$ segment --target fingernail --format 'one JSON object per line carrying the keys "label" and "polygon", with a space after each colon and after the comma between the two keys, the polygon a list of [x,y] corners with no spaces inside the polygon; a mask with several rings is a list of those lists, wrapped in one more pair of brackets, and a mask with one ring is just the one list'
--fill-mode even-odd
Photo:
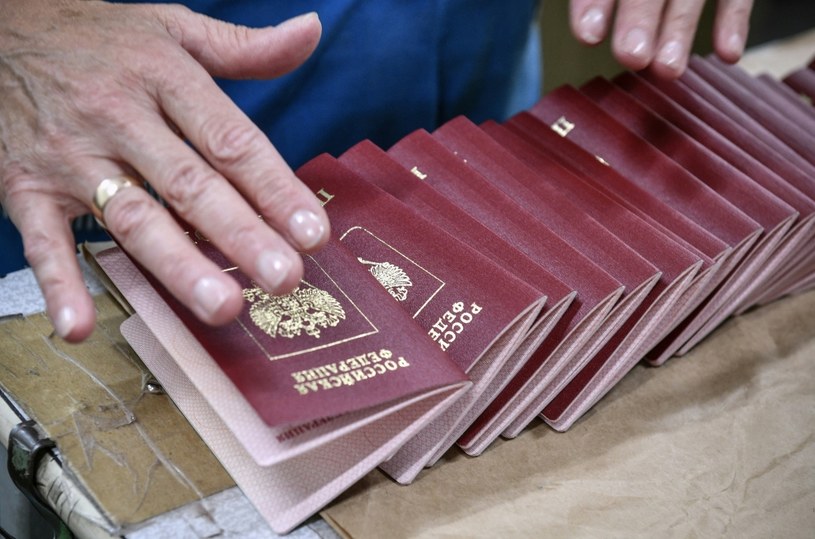
{"label": "fingernail", "polygon": [[603,11],[597,7],[593,7],[586,11],[579,22],[579,30],[581,38],[588,43],[595,44],[599,43],[602,39],[605,27],[605,17]]}
{"label": "fingernail", "polygon": [[264,289],[269,292],[274,292],[285,280],[292,265],[291,261],[282,254],[276,251],[266,250],[259,255],[256,264],[258,273],[262,282],[261,284]]}
{"label": "fingernail", "polygon": [[640,58],[644,58],[647,54],[649,37],[646,31],[640,28],[634,28],[626,35],[622,45],[623,51],[633,56]]}
{"label": "fingernail", "polygon": [[289,229],[292,236],[302,249],[311,249],[321,242],[325,233],[326,227],[314,212],[307,210],[299,210],[293,214],[289,221]]}
{"label": "fingernail", "polygon": [[659,52],[656,61],[674,70],[679,70],[681,66],[683,49],[680,43],[676,41],[670,41],[663,46]]}
{"label": "fingernail", "polygon": [[308,12],[294,17],[285,21],[280,24],[294,23],[298,23],[305,20],[313,18],[319,20],[318,12],[313,11],[312,12]]}
{"label": "fingernail", "polygon": [[196,301],[201,309],[206,315],[211,317],[217,314],[228,298],[228,293],[226,288],[217,278],[209,277],[201,277],[194,286],[193,294]]}
{"label": "fingernail", "polygon": [[736,56],[741,55],[745,44],[743,36],[737,32],[731,35],[727,42],[727,45],[731,52]]}
{"label": "fingernail", "polygon": [[61,338],[66,338],[74,328],[76,324],[76,311],[71,307],[64,307],[59,310],[56,316],[52,321],[55,330]]}

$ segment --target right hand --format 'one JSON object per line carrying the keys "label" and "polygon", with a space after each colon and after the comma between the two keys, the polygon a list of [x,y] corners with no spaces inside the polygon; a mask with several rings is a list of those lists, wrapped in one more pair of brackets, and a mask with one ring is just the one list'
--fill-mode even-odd
{"label": "right hand", "polygon": [[[144,178],[182,218],[198,229],[250,277],[271,293],[286,293],[295,287],[303,274],[299,252],[317,250],[329,237],[329,222],[317,199],[296,177],[265,136],[218,88],[211,78],[271,78],[297,68],[315,49],[322,31],[316,14],[302,16],[272,27],[255,30],[215,21],[178,6],[108,4],[96,1],[0,0],[0,186],[0,200],[22,235],[26,255],[46,299],[47,312],[58,334],[69,341],[83,340],[94,328],[95,310],[83,282],[69,225],[72,218],[89,212],[94,191],[102,179],[126,174]],[[234,318],[242,308],[241,287],[199,252],[168,213],[141,188],[125,188],[111,199],[104,212],[105,225],[120,244],[201,319],[209,324],[223,324]]]}
{"label": "right hand", "polygon": [[[658,75],[665,78],[678,78],[685,70],[705,0],[570,0],[570,19],[573,32],[578,39],[587,44],[594,45],[604,40],[609,32],[613,17],[612,51],[619,62],[628,69],[638,70],[650,67]],[[713,31],[714,50],[721,59],[731,63],[737,62],[743,52],[747,36],[753,0],[718,0]]]}

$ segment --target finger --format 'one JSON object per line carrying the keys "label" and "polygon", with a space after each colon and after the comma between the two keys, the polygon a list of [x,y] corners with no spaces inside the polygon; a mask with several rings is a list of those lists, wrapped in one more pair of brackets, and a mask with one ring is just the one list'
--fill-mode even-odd
{"label": "finger", "polygon": [[663,16],[663,22],[658,41],[657,52],[651,67],[657,75],[666,78],[678,78],[685,70],[695,34],[704,4],[704,0],[671,0],[668,5]]}
{"label": "finger", "polygon": [[103,217],[107,228],[125,250],[164,285],[170,293],[191,310],[202,321],[214,325],[226,324],[238,315],[242,307],[242,293],[238,284],[201,253],[166,210],[141,187],[128,187],[121,190],[105,204]]}
{"label": "finger", "polygon": [[614,0],[570,0],[570,23],[573,35],[582,42],[589,45],[595,45],[603,41],[607,35],[614,5]]}
{"label": "finger", "polygon": [[[327,241],[329,233],[328,219],[316,196],[300,182],[266,137],[217,87],[209,77],[197,77],[192,74],[165,84],[160,89],[160,103],[165,113],[181,130],[209,164],[236,187],[261,216],[294,247],[307,252],[316,250]],[[192,189],[175,194],[171,203],[183,207],[188,205],[188,199],[197,197],[194,183]],[[199,168],[193,177],[187,177],[187,181],[205,174]],[[175,187],[182,187],[181,181],[172,180]],[[201,193],[210,201],[210,193]],[[199,99],[189,99],[189,95],[196,95]],[[218,196],[227,196],[221,189]],[[235,246],[225,246],[231,250]],[[239,211],[237,204],[233,209]]]}
{"label": "finger", "polygon": [[187,9],[178,7],[158,11],[168,32],[213,76],[228,78],[270,78],[282,75],[301,65],[311,55],[319,41],[322,29],[317,13],[308,13],[288,20],[274,27],[253,29],[216,20],[195,13]]}
{"label": "finger", "polygon": [[714,25],[714,49],[720,58],[727,62],[734,63],[739,60],[744,50],[749,28],[749,20],[753,4],[753,0],[719,0]]}
{"label": "finger", "polygon": [[78,262],[75,241],[67,218],[62,208],[45,196],[29,195],[24,205],[15,205],[10,215],[22,234],[25,256],[33,271],[45,299],[47,314],[57,334],[68,342],[80,342],[91,334],[95,325],[95,307],[86,287]]}
{"label": "finger", "polygon": [[655,51],[655,45],[662,17],[663,8],[665,4],[665,0],[619,0],[614,27],[614,33],[612,41],[612,49],[617,60],[623,65],[633,70],[640,70],[649,65],[653,59]]}
{"label": "finger", "polygon": [[[158,122],[153,123],[145,116],[130,123],[128,135],[129,144],[118,149],[124,158],[146,178],[166,202],[185,220],[197,228],[228,258],[267,291],[277,294],[289,292],[298,284],[302,274],[302,261],[299,255],[284,238],[258,217],[258,212],[216,171],[186,144]],[[149,215],[141,215],[140,219],[150,219]],[[317,199],[307,192],[305,196]]]}

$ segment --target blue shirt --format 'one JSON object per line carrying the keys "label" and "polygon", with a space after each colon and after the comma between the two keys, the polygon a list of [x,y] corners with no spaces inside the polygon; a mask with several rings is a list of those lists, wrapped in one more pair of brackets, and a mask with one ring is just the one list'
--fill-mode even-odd
{"label": "blue shirt", "polygon": [[[187,0],[185,6],[216,18],[253,27],[277,24],[302,13],[318,11],[324,31],[316,52],[298,70],[272,81],[217,81],[220,86],[264,131],[293,169],[322,152],[338,155],[358,141],[368,138],[385,149],[417,128],[431,129],[462,113],[477,122],[489,119],[503,120],[512,113],[528,107],[540,96],[540,68],[539,43],[534,21],[538,0],[489,1],[439,0],[307,0],[282,2],[249,0]],[[7,219],[0,220],[0,275],[23,266],[19,237]],[[89,235],[82,231],[77,241]]]}

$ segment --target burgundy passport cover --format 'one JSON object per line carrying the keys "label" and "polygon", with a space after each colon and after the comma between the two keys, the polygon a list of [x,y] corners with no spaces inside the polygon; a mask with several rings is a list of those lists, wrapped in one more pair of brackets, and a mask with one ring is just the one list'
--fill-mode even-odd
{"label": "burgundy passport cover", "polygon": [[[513,139],[505,132],[509,129],[529,143],[534,144],[537,150],[557,160],[567,167],[582,175],[583,180],[612,197],[620,204],[641,216],[668,236],[676,232],[689,241],[688,245],[690,249],[698,248],[705,264],[691,295],[687,298],[677,316],[682,319],[688,316],[721,282],[740,259],[739,250],[733,250],[668,205],[618,173],[610,166],[603,164],[591,154],[581,149],[528,113],[520,113],[508,121],[505,128],[489,121],[483,128],[507,144]],[[659,357],[667,357],[678,347],[677,343]],[[710,260],[705,254],[712,256],[715,260]],[[678,236],[674,236],[679,241],[683,241]]]}
{"label": "burgundy passport cover", "polygon": [[362,141],[341,155],[338,160],[366,181],[386,191],[437,226],[499,264],[506,270],[538,290],[548,298],[547,306],[554,305],[574,293],[572,289],[529,257],[502,239],[493,231],[437,193],[428,185],[417,181],[417,177],[396,162],[382,150],[369,141]]}
{"label": "burgundy passport cover", "polygon": [[188,232],[205,255],[234,277],[243,288],[246,300],[243,312],[234,322],[221,327],[211,327],[201,322],[150,276],[146,275],[150,283],[183,325],[203,347],[268,426],[295,425],[360,410],[464,380],[463,372],[431,342],[409,316],[395,305],[390,297],[343,246],[334,240],[318,254],[304,258],[305,276],[297,290],[286,296],[272,297],[262,291],[238,269],[231,265],[221,253],[193,230]]}
{"label": "burgundy passport cover", "polygon": [[[547,95],[531,109],[531,113],[547,125],[558,126],[569,125],[564,135],[603,159],[631,180],[686,214],[734,248],[733,264],[739,264],[750,252],[763,230],[759,224],[645,140],[633,133],[572,87],[562,87]],[[661,362],[687,342],[720,309],[733,307],[727,303],[732,290],[719,288],[717,294],[710,298],[701,311],[689,319],[670,336],[662,349],[656,350],[657,361]],[[729,287],[739,287],[742,282],[739,274],[728,278]]]}
{"label": "burgundy passport cover", "polygon": [[792,228],[799,214],[795,209],[703,145],[663,119],[630,96],[607,81],[598,78],[583,86],[581,91],[635,133],[647,140],[745,213],[755,219],[766,230],[752,252],[736,270],[744,273],[741,286],[732,290],[730,303],[733,308],[720,310],[690,342],[704,335],[706,331],[716,326],[738,308],[746,298],[765,287],[797,254],[799,245],[810,238],[811,228]]}
{"label": "burgundy passport cover", "polygon": [[784,83],[798,93],[807,96],[814,107],[815,105],[815,71],[810,68],[797,70],[786,76],[783,80]]}
{"label": "burgundy passport cover", "polygon": [[387,273],[379,280],[393,290],[395,270],[401,281],[395,299],[410,312],[431,338],[446,350],[471,376],[475,385],[465,397],[396,453],[382,468],[401,483],[410,483],[435,454],[450,446],[442,447],[446,440],[455,441],[450,432],[467,426],[460,426],[470,408],[481,400],[482,395],[525,339],[546,297],[486,257],[421,217],[399,200],[365,180],[330,156],[322,155],[297,170],[298,177],[326,200],[325,207],[343,243],[348,245],[361,262],[376,272],[386,264]]}
{"label": "burgundy passport cover", "polygon": [[[687,95],[686,104],[695,103],[698,107],[695,114],[642,78],[631,73],[626,73],[612,79],[614,84],[628,93],[661,117],[682,130],[691,137],[791,206],[804,218],[815,211],[815,184],[799,169],[779,159],[765,163],[756,156],[763,153],[757,145],[739,145],[738,141],[752,135],[741,130],[730,120],[711,106],[707,105],[694,95]],[[767,157],[775,155],[768,151]]]}
{"label": "burgundy passport cover", "polygon": [[[365,141],[356,145],[340,156],[339,160],[367,181],[384,189],[406,203],[426,218],[442,227],[460,240],[467,243],[540,290],[546,290],[550,300],[515,353],[487,385],[475,382],[473,389],[448,412],[465,404],[468,399],[472,399],[471,405],[464,413],[464,417],[449,431],[438,445],[433,456],[427,462],[428,466],[435,463],[481,413],[539,347],[552,330],[567,323],[562,317],[569,312],[576,293],[556,279],[539,265],[512,247],[472,217],[446,199],[370,142]],[[395,466],[391,461],[389,467]]]}
{"label": "burgundy passport cover", "polygon": [[791,165],[811,176],[815,175],[815,166],[783,141],[765,125],[731,100],[696,72],[689,69],[680,79],[669,84],[649,74],[640,74],[648,81],[694,113],[704,118],[707,123],[726,135],[732,141],[740,145],[751,145],[751,149],[745,148],[775,171]]}
{"label": "burgundy passport cover", "polygon": [[[741,96],[745,93],[751,96],[753,100],[763,102],[766,108],[775,112],[776,117],[783,121],[796,123],[798,130],[803,131],[805,139],[815,132],[815,110],[811,107],[806,107],[800,97],[794,100],[785,95],[779,93],[757,77],[751,76],[737,65],[727,64],[713,57],[707,57],[705,62],[711,70],[716,71],[719,75],[730,79],[727,83],[728,87],[735,84]],[[778,87],[785,86],[779,82]]]}
{"label": "burgundy passport cover", "polygon": [[449,354],[463,370],[468,371],[499,337],[521,316],[527,314],[545,296],[492,261],[424,219],[394,197],[365,181],[330,156],[323,154],[297,170],[298,177],[316,192],[325,194],[325,208],[342,243],[354,253],[360,265],[374,275],[397,303],[426,331],[429,338]]}
{"label": "burgundy passport cover", "polygon": [[574,312],[571,305],[577,293],[526,255],[510,245],[488,228],[421,181],[371,142],[365,141],[356,145],[340,156],[339,160],[368,182],[385,190],[458,239],[477,250],[538,290],[547,297],[547,303],[529,332],[528,338],[521,344],[518,351],[519,362],[508,367],[501,377],[510,377],[536,349],[567,312]]}
{"label": "burgundy passport cover", "polygon": [[[641,98],[648,96],[649,102],[654,98],[649,83],[658,89],[662,98],[668,98],[676,105],[680,106],[726,137],[732,143],[776,173],[810,199],[815,200],[815,184],[809,179],[815,176],[815,167],[780,141],[762,125],[731,102],[698,75],[688,71],[681,80],[670,83],[648,76],[648,83],[632,84],[626,81],[626,89]],[[749,302],[761,304],[778,298],[812,273],[813,249],[804,246],[798,256],[778,279],[759,296],[749,298]]]}
{"label": "burgundy passport cover", "polygon": [[[466,118],[457,118],[437,129],[432,136],[444,144],[464,163],[473,168],[531,212],[547,212],[556,207],[566,211],[575,222],[582,222],[587,214],[597,216],[601,224],[652,263],[661,273],[659,281],[634,315],[630,317],[625,331],[620,330],[588,364],[604,364],[608,370],[635,364],[645,352],[642,348],[654,333],[661,333],[676,317],[677,306],[702,263],[701,258],[601,192],[584,183],[578,177],[537,151],[534,146],[518,138],[511,154],[505,146],[510,142],[503,137],[504,146]],[[550,384],[534,398],[515,404],[524,410],[512,423],[518,431],[535,417],[559,390],[560,384]],[[505,435],[515,434],[504,430]]]}
{"label": "burgundy passport cover", "polygon": [[[525,217],[526,228],[543,225],[574,246],[596,263],[605,267],[626,286],[631,293],[623,298],[624,315],[620,310],[620,317],[615,319],[616,329],[645,299],[659,277],[659,272],[651,264],[588,216],[581,220],[581,225],[576,227],[572,218],[579,210],[572,211],[567,207],[553,204],[545,208],[522,208],[501,189],[470,168],[425,132],[419,131],[407,136],[388,152],[408,168],[416,167],[417,171],[426,176],[425,180],[452,200],[461,201],[487,198],[500,207],[501,211],[492,215],[495,222],[508,215]],[[534,394],[552,384],[564,385],[591,355],[592,350],[582,351],[542,380],[536,376],[511,382],[506,391],[517,393],[520,384],[533,389]],[[498,398],[503,410],[520,411],[518,406],[505,403],[506,394]],[[610,337],[613,330],[601,341]],[[596,346],[600,346],[602,342],[596,341]],[[488,408],[487,414],[494,413]]]}
{"label": "burgundy passport cover", "polygon": [[761,123],[784,144],[804,158],[811,164],[815,164],[815,147],[811,143],[811,131],[807,131],[806,127],[784,116],[782,112],[751,92],[709,61],[697,56],[690,58],[689,68],[694,73],[698,75],[734,104]]}
{"label": "burgundy passport cover", "polygon": [[757,223],[647,142],[633,133],[572,87],[562,87],[551,92],[530,109],[530,113],[548,125],[556,124],[563,118],[574,126],[566,136],[609,163],[612,167],[690,217],[730,245],[734,245],[761,228]]}

